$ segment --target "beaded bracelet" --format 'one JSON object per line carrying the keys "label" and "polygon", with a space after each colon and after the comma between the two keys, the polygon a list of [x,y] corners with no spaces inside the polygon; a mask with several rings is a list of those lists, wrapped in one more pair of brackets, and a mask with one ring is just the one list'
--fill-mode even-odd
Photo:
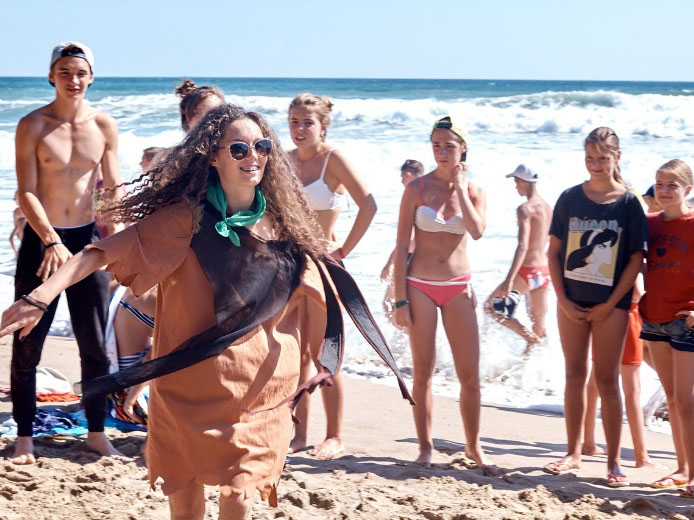
{"label": "beaded bracelet", "polygon": [[33,298],[25,294],[20,296],[20,298],[29,304],[39,309],[45,313],[48,309],[48,305]]}
{"label": "beaded bracelet", "polygon": [[400,301],[395,301],[394,304],[395,308],[399,308],[409,304],[410,302],[407,300],[398,300]]}

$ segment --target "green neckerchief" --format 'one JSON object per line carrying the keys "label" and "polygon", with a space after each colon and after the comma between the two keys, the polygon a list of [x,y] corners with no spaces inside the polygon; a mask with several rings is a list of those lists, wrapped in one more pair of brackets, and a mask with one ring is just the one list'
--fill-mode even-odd
{"label": "green neckerchief", "polygon": [[221,236],[228,237],[235,246],[240,246],[240,240],[237,233],[231,227],[248,227],[254,225],[262,219],[266,208],[266,200],[258,186],[255,187],[255,197],[251,210],[240,211],[226,218],[227,210],[227,200],[223,190],[218,179],[208,181],[206,199],[222,214],[222,220],[215,224],[215,229]]}

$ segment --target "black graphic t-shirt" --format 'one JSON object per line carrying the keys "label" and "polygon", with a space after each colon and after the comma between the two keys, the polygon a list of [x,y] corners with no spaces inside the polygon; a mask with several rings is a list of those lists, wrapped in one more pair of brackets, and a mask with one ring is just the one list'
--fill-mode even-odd
{"label": "black graphic t-shirt", "polygon": [[[636,196],[628,192],[615,202],[603,204],[592,201],[585,194],[581,184],[565,190],[557,200],[549,233],[562,241],[561,254],[565,295],[572,301],[593,304],[607,302],[631,256],[638,251],[647,251],[648,230],[644,212]],[[628,310],[631,304],[631,289],[617,304],[618,308]]]}

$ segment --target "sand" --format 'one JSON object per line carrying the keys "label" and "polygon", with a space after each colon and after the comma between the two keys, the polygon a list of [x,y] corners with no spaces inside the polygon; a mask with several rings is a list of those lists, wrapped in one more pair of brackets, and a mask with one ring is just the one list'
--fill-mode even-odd
{"label": "sand", "polygon": [[[487,405],[482,408],[482,440],[484,449],[506,474],[489,478],[478,468],[469,469],[463,456],[464,440],[457,399],[435,397],[434,421],[435,449],[433,468],[425,469],[408,464],[418,453],[410,407],[395,388],[347,378],[346,382],[345,434],[347,454],[334,461],[318,461],[303,452],[289,457],[279,488],[279,508],[273,509],[257,500],[253,518],[316,519],[555,519],[652,518],[694,519],[694,502],[679,498],[676,491],[656,491],[646,485],[674,467],[674,455],[670,436],[647,431],[647,445],[657,467],[634,469],[631,440],[625,426],[623,444],[623,467],[633,485],[615,491],[604,486],[605,457],[586,457],[578,475],[550,476],[539,468],[564,454],[565,440],[563,418],[553,415]],[[159,489],[149,490],[143,459],[138,454],[144,438],[142,433],[107,432],[125,458],[101,458],[86,449],[82,440],[36,441],[37,465],[16,467],[7,459],[12,453],[12,441],[0,438],[0,520],[38,519],[168,519],[168,503]],[[41,364],[59,369],[73,381],[80,379],[76,344],[70,339],[48,338]],[[325,427],[320,398],[315,396],[312,410],[309,442],[319,443]],[[10,344],[5,338],[0,343],[0,386],[9,385]],[[205,518],[217,518],[217,488],[207,488],[208,504]],[[10,396],[0,396],[0,422],[10,417]]]}

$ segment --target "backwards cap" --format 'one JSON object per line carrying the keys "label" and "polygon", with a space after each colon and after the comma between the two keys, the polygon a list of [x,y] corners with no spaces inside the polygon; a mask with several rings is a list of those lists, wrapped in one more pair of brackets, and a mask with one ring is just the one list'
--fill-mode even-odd
{"label": "backwards cap", "polygon": [[506,179],[507,178],[515,177],[525,181],[535,183],[538,179],[538,175],[521,163],[513,172],[506,175]]}
{"label": "backwards cap", "polygon": [[76,57],[84,59],[88,64],[92,73],[93,73],[94,63],[94,57],[90,48],[80,42],[76,41],[67,41],[59,44],[53,49],[49,68],[51,68],[56,61],[63,57]]}
{"label": "backwards cap", "polygon": [[456,124],[453,120],[451,116],[444,116],[437,120],[432,129],[432,134],[435,129],[445,129],[449,130],[458,136],[467,146],[468,140],[466,135],[462,128]]}

